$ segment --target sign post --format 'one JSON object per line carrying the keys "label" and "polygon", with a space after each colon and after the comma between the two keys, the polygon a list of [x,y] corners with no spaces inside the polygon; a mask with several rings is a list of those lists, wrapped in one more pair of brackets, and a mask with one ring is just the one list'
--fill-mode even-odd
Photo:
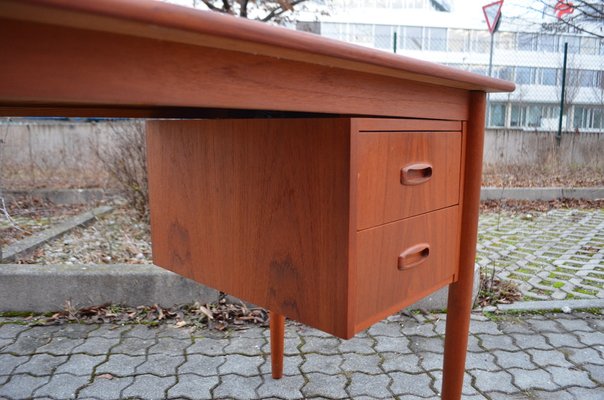
{"label": "sign post", "polygon": [[[499,0],[492,3],[490,3],[482,7],[485,18],[487,23],[488,29],[491,35],[490,46],[489,64],[488,71],[488,76],[491,77],[492,75],[493,54],[494,44],[494,35],[497,30],[498,29],[501,17],[501,8],[503,4],[503,0]],[[488,94],[487,99],[487,105],[486,116],[487,126],[490,122],[490,97]]]}

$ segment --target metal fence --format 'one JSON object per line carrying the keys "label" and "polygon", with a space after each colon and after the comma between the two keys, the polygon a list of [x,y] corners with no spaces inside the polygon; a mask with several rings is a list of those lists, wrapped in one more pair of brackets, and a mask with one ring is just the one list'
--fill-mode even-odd
{"label": "metal fence", "polygon": [[[383,50],[443,64],[477,73],[514,81],[518,88],[511,94],[490,94],[487,126],[494,128],[507,128],[550,131],[576,131],[604,131],[604,39],[572,34],[557,34],[514,32],[497,32],[493,38],[493,63],[489,69],[491,35],[485,30],[480,30],[370,24],[338,23],[320,23],[307,30],[329,37]],[[569,43],[566,70],[564,74],[564,43]],[[560,114],[561,104],[564,110]]]}

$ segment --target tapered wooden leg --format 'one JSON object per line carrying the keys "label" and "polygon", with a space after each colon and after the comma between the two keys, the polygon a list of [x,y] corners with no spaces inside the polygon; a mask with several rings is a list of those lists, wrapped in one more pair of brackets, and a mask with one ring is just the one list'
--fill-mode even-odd
{"label": "tapered wooden leg", "polygon": [[457,282],[449,286],[445,340],[442,393],[442,400],[460,400],[462,394],[472,301],[472,295],[479,210],[483,146],[484,144],[484,126],[485,94],[481,92],[470,92],[470,116],[465,133],[466,137],[466,144],[461,225],[460,268]]}
{"label": "tapered wooden leg", "polygon": [[270,312],[270,337],[271,351],[272,377],[279,380],[282,376],[283,368],[284,346],[284,339],[285,317],[282,315],[274,312]]}

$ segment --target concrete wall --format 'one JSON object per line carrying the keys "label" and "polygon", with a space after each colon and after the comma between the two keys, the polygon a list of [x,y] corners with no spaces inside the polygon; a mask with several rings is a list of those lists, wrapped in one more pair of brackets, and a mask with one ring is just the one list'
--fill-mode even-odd
{"label": "concrete wall", "polygon": [[[116,130],[121,130],[133,122],[125,121],[97,122],[48,121],[26,122],[22,120],[10,121],[0,121],[0,178],[4,187],[13,189],[37,187],[105,187],[112,185],[97,156],[97,152],[102,151]],[[556,145],[555,133],[515,130],[487,130],[485,144],[485,164],[490,166],[521,165],[535,165],[549,163],[555,163],[558,168],[573,168],[587,166],[594,168],[604,168],[604,132],[594,132],[577,134],[571,133],[563,134],[560,146]]]}
{"label": "concrete wall", "polygon": [[558,147],[554,132],[512,130],[500,129],[502,130],[488,130],[485,139],[485,147],[484,160],[487,165],[532,165],[556,162],[561,167],[574,168],[588,166],[594,168],[604,168],[604,132],[563,133]]}

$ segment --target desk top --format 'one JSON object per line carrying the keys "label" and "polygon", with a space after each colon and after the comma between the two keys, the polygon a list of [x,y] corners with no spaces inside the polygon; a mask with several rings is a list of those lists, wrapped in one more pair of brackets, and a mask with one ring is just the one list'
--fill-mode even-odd
{"label": "desk top", "polygon": [[[0,115],[37,114],[67,114],[73,112],[122,116],[177,116],[201,109],[228,110],[266,110],[384,116],[407,116],[398,109],[404,105],[396,94],[404,87],[413,92],[421,105],[422,95],[437,88],[445,104],[452,105],[462,92],[473,90],[493,92],[514,90],[513,83],[402,56],[350,44],[315,35],[211,12],[197,10],[149,0],[5,0],[0,3],[0,54],[12,54],[1,67]],[[455,106],[447,113],[437,112],[441,104],[413,116],[458,119],[468,111]]]}

